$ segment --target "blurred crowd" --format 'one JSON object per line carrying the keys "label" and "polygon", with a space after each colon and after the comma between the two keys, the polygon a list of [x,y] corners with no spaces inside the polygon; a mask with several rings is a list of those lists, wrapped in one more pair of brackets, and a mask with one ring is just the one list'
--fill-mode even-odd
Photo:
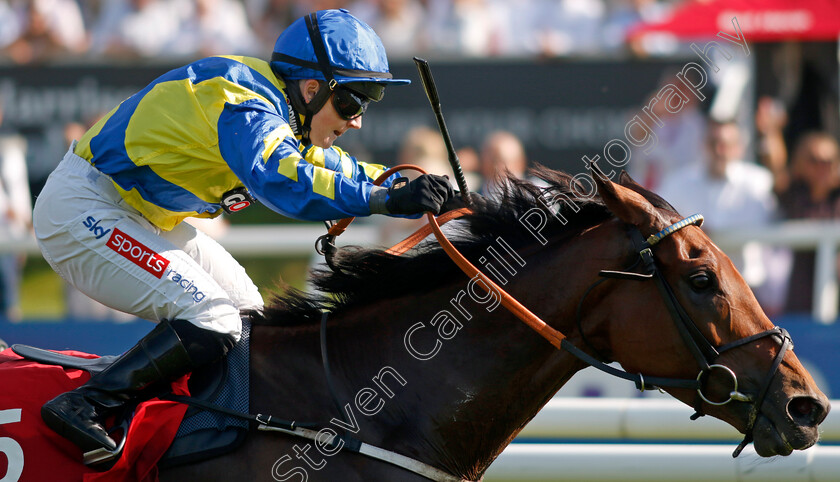
{"label": "blurred crowd", "polygon": [[[627,167],[634,179],[663,197],[683,216],[699,213],[705,216],[704,229],[713,239],[730,231],[747,231],[765,228],[777,223],[795,220],[840,221],[840,144],[836,136],[821,130],[807,131],[798,135],[790,145],[785,140],[787,114],[773,98],[763,97],[758,100],[753,123],[746,127],[733,119],[717,118],[701,110],[686,109],[668,121],[675,132],[670,136],[661,136],[658,149],[645,154],[640,148]],[[739,249],[728,248],[727,253],[752,289],[768,316],[812,313],[816,257],[814,249],[792,249],[763,243],[759,237]],[[529,160],[522,144],[512,132],[496,131],[488,134],[481,146],[460,148],[459,154],[470,188],[492,198],[498,195],[499,174],[506,171],[535,183],[541,182],[529,176]],[[446,163],[446,152],[440,137],[427,128],[418,128],[405,138],[403,151],[413,155],[401,158],[400,162],[419,164],[435,172],[452,174]],[[424,132],[426,148],[422,151],[414,148],[420,132]],[[836,264],[840,273],[840,257]]]}
{"label": "blurred crowd", "polygon": [[495,56],[551,56],[605,54],[626,51],[625,32],[639,22],[660,20],[677,0],[112,0],[0,0],[0,59],[18,64],[109,58],[123,60],[142,58],[195,58],[212,54],[233,54],[265,57],[271,50],[278,34],[295,19],[311,11],[330,8],[344,8],[372,26],[380,36],[391,58],[403,58],[432,52],[439,56],[448,55],[484,57]]}
{"label": "blurred crowd", "polygon": [[[240,54],[266,58],[279,32],[300,16],[319,9],[345,8],[372,26],[382,39],[392,61],[432,53],[437,57],[533,57],[607,55],[630,52],[667,53],[667,44],[639,46],[626,42],[626,33],[637,24],[659,20],[683,0],[63,0],[0,0],[0,64],[78,63],[88,61],[127,62],[146,59],[157,61],[194,58],[214,54]],[[792,111],[776,98],[764,97],[738,109],[750,118],[734,118],[696,100],[688,101],[678,114],[654,112],[664,122],[655,130],[659,141],[653,150],[635,152],[627,168],[636,180],[671,202],[684,216],[700,212],[707,218],[703,228],[714,235],[728,230],[759,228],[789,219],[840,220],[840,150],[836,136],[823,129],[803,132],[803,121],[788,118]],[[813,305],[814,251],[795,251],[752,242],[731,256],[769,314],[808,313]],[[497,174],[506,170],[521,178],[529,178],[527,149],[511,131],[488,132],[482,144],[459,148],[458,154],[471,189],[493,198],[499,191]],[[26,177],[26,142],[17,132],[0,127],[0,229],[18,233],[30,229],[30,193],[14,191]],[[403,139],[395,163],[417,164],[431,172],[452,175],[440,133],[422,125],[410,130]],[[18,290],[23,259],[15,254],[0,254],[0,318],[19,319]],[[105,307],[91,305],[68,289],[67,304],[72,314],[89,318],[114,317]],[[409,220],[383,225],[382,244],[394,243],[417,227]],[[80,137],[92,122],[77,122],[64,125],[62,146]]]}

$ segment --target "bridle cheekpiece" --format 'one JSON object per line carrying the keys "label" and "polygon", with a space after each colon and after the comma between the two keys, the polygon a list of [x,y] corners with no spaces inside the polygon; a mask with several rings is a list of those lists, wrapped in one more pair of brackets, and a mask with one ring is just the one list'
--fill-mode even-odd
{"label": "bridle cheekpiece", "polygon": [[[772,381],[787,351],[793,347],[789,333],[778,326],[717,347],[713,346],[702,333],[682,306],[656,263],[652,248],[666,237],[688,226],[700,226],[705,218],[700,214],[694,214],[675,223],[646,238],[634,226],[630,233],[638,259],[625,271],[602,270],[599,274],[602,278],[594,283],[585,293],[578,306],[577,321],[584,343],[594,350],[583,335],[581,314],[583,302],[591,290],[608,279],[620,279],[638,281],[654,280],[682,338],[701,368],[695,380],[654,377],[646,377],[641,374],[632,374],[609,366],[579,349],[564,339],[564,348],[596,368],[616,376],[634,381],[639,390],[662,387],[695,389],[698,397],[694,406],[696,413],[691,416],[692,420],[704,415],[702,411],[702,401],[718,407],[734,401],[752,404],[745,438],[732,454],[736,458],[752,438],[752,430]],[[781,346],[759,391],[755,396],[738,391],[738,377],[731,368],[714,362],[724,352],[768,336],[781,339]],[[703,391],[704,382],[713,370],[722,371],[732,379],[732,388],[727,399],[720,401],[711,400]],[[633,271],[639,264],[643,265],[642,273]]]}

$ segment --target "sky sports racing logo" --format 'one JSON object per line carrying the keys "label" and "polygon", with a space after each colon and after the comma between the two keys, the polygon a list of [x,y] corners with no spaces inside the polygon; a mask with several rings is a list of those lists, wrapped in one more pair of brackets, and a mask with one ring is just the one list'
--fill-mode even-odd
{"label": "sky sports racing logo", "polygon": [[[108,247],[157,278],[161,279],[165,276],[184,290],[187,294],[191,296],[194,302],[199,302],[203,300],[205,295],[193,282],[169,267],[170,261],[124,232],[115,227],[107,243]],[[100,234],[88,225],[88,227],[95,235]],[[97,221],[94,225],[93,220],[90,224],[95,227],[99,225]]]}
{"label": "sky sports racing logo", "polygon": [[117,228],[115,226],[111,235],[107,243],[108,247],[154,276],[160,279],[163,275],[170,262],[170,261]]}
{"label": "sky sports racing logo", "polygon": [[170,268],[166,272],[166,276],[174,282],[180,287],[183,288],[186,293],[191,296],[194,302],[199,302],[204,299],[205,295],[202,291],[199,291],[198,287],[194,284],[192,280],[187,279],[179,273]]}

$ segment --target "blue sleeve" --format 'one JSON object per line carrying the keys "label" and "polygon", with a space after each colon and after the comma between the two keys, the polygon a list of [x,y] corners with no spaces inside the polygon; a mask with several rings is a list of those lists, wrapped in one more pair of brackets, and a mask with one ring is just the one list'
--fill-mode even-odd
{"label": "blue sleeve", "polygon": [[[373,184],[360,165],[349,155],[345,161],[332,149],[308,149],[305,158],[286,118],[273,107],[257,99],[252,99],[239,104],[227,104],[218,121],[219,152],[236,175],[256,198],[271,209],[292,218],[306,220],[321,220],[370,215],[369,199]],[[343,166],[345,170],[329,168],[337,167],[336,160],[353,163]]]}

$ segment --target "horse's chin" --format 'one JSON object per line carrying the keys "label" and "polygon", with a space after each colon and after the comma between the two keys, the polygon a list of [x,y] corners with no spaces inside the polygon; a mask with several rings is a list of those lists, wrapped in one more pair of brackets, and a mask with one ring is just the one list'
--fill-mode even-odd
{"label": "horse's chin", "polygon": [[815,444],[819,436],[796,432],[798,433],[787,434],[779,430],[775,424],[767,417],[760,414],[757,418],[753,430],[754,448],[758,455],[764,457],[770,457],[778,455],[786,456],[791,454],[795,450],[804,450]]}

